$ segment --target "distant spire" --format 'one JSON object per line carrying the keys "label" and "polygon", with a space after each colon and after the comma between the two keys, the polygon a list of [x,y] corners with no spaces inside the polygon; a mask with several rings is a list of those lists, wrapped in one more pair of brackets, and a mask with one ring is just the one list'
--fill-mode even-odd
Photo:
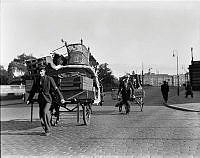
{"label": "distant spire", "polygon": [[191,56],[192,58],[191,63],[193,63],[193,47],[191,47]]}
{"label": "distant spire", "polygon": [[175,57],[175,50],[173,50],[173,57]]}

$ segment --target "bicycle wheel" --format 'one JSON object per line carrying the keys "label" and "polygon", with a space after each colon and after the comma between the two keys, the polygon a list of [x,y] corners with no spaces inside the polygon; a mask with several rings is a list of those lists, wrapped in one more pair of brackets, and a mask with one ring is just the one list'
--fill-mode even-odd
{"label": "bicycle wheel", "polygon": [[142,96],[140,99],[140,108],[142,112],[143,110],[144,102]]}

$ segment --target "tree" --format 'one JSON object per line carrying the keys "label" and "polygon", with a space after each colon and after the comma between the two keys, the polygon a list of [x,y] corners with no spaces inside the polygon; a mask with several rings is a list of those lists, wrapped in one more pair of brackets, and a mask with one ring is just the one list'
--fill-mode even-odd
{"label": "tree", "polygon": [[[31,55],[27,55],[24,53],[22,54],[17,56],[17,58],[14,58],[13,61],[10,62],[8,66],[8,83],[14,82],[12,81],[16,79],[19,80],[20,80],[21,77],[23,76],[23,77],[27,75],[28,73],[25,63],[26,60],[33,59],[37,59]],[[18,72],[18,76],[14,76],[16,75],[14,73],[17,71]]]}
{"label": "tree", "polygon": [[100,64],[98,70],[98,72],[97,72],[99,80],[102,81],[106,79],[110,76],[111,76],[112,72],[110,68],[108,68],[108,64],[106,63],[102,64]]}
{"label": "tree", "polygon": [[7,85],[8,83],[8,73],[1,64],[0,66],[0,72],[1,70],[0,75],[0,85]]}
{"label": "tree", "polygon": [[118,83],[118,80],[116,78],[112,73],[111,69],[109,67],[108,69],[108,64],[106,63],[102,63],[104,64],[100,64],[97,72],[100,83],[103,85],[105,91],[107,91],[111,90],[111,89],[116,87]]}

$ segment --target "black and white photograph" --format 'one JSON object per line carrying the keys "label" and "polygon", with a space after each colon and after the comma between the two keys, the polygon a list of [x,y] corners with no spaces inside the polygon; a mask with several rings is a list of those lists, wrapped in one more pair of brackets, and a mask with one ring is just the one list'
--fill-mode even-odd
{"label": "black and white photograph", "polygon": [[0,65],[1,69],[0,78],[0,92],[1,158],[58,158],[62,157],[71,158],[200,158],[200,1],[164,0],[106,0],[102,1],[98,0],[0,0],[1,15],[0,46]]}

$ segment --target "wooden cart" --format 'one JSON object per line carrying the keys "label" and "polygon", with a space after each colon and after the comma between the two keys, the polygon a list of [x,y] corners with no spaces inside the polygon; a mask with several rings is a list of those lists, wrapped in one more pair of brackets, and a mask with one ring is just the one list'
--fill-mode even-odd
{"label": "wooden cart", "polygon": [[[72,112],[76,110],[77,114],[77,121],[79,124],[80,112],[80,108],[81,106],[82,110],[83,121],[86,126],[90,123],[90,117],[92,113],[92,106],[95,102],[95,100],[98,96],[96,94],[96,90],[94,86],[93,85],[93,79],[89,78],[89,77],[73,73],[72,72],[69,76],[70,71],[79,72],[80,68],[76,69],[74,64],[73,68],[66,67],[61,70],[57,76],[58,76],[58,80],[55,79],[58,86],[66,102],[64,104],[60,104],[59,99],[56,99],[56,95],[54,99],[53,100],[53,107],[56,107],[52,109],[52,125],[56,124],[59,119],[60,112],[63,112],[59,110],[61,106],[62,107],[65,108],[68,112]],[[74,106],[71,110],[69,106],[68,107],[69,104],[73,104]],[[86,68],[82,68],[82,70],[84,69]],[[53,109],[55,110],[53,113]],[[58,108],[57,110],[55,109]]]}
{"label": "wooden cart", "polygon": [[[135,74],[136,75],[131,75],[130,77],[130,81],[133,86],[133,89],[131,94],[130,99],[129,101],[136,104],[140,106],[140,110],[143,111],[144,102],[145,92],[141,85],[141,81],[139,75]],[[112,89],[111,96],[113,100],[117,100],[120,101],[121,99],[121,94],[117,95],[118,91],[118,89]],[[119,107],[119,111],[121,112],[122,111],[122,107]],[[120,78],[121,79],[124,77]]]}
{"label": "wooden cart", "polygon": [[[72,112],[76,110],[77,114],[77,123],[79,123],[80,117],[80,111],[82,111],[83,121],[85,125],[88,125],[90,123],[90,119],[92,112],[92,106],[94,102],[91,98],[93,95],[91,91],[84,90],[86,91],[76,91],[76,94],[68,99],[66,101],[64,104],[62,104],[58,102],[53,101],[53,106],[57,106],[58,110],[57,112],[56,109],[57,108],[53,108],[51,112],[51,123],[52,125],[56,125],[58,123],[60,114],[62,112]],[[68,111],[59,111],[60,107],[62,107],[66,109]],[[75,106],[72,108],[71,108],[67,105],[72,104]],[[75,91],[71,92],[68,93],[75,93]],[[81,106],[82,110],[80,108]]]}
{"label": "wooden cart", "polygon": [[[29,91],[34,78],[38,77],[39,71],[39,66],[46,65],[46,71],[47,75],[53,77],[63,96],[66,102],[63,104],[61,104],[59,99],[56,94],[53,95],[53,99],[51,111],[51,122],[54,126],[59,120],[60,112],[60,107],[65,108],[68,112],[72,112],[76,110],[77,114],[77,122],[79,122],[80,111],[80,107],[82,107],[82,111],[83,121],[86,126],[90,123],[90,118],[92,111],[92,104],[101,104],[102,100],[98,78],[96,71],[96,68],[98,64],[87,48],[83,44],[81,39],[81,43],[71,44],[67,45],[65,41],[65,45],[57,49],[53,50],[53,57],[49,56],[37,59],[26,61],[27,67],[31,77],[31,79],[26,81],[26,88],[27,92]],[[58,50],[63,48],[67,48],[68,55],[66,56],[61,55],[54,53]],[[71,109],[68,105],[70,104],[76,105]],[[31,113],[31,122],[32,120],[32,111]]]}

